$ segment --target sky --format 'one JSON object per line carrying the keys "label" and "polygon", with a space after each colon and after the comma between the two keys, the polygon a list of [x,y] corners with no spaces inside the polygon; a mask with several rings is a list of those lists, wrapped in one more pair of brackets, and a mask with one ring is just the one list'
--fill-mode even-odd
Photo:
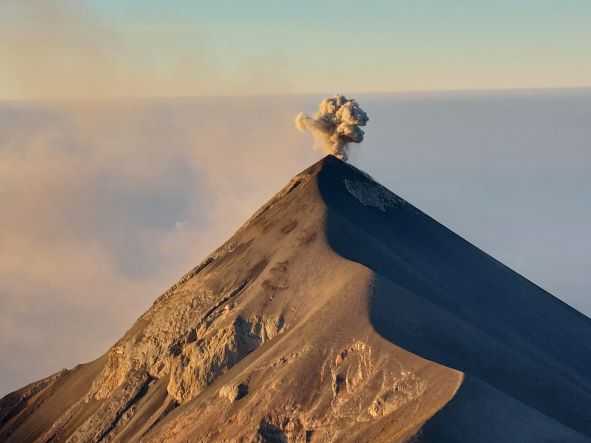
{"label": "sky", "polygon": [[370,116],[365,142],[351,153],[351,162],[412,203],[509,266],[589,316],[591,303],[588,291],[591,272],[591,209],[588,196],[591,190],[591,57],[591,3],[587,1],[395,1],[239,2],[165,1],[95,0],[0,0],[0,317],[0,356],[0,386],[0,395],[68,366],[94,359],[107,350],[158,295],[226,239],[291,177],[323,156],[311,147],[310,137],[293,129],[297,112],[312,113],[325,94],[339,92],[356,97]]}
{"label": "sky", "polygon": [[0,99],[56,99],[97,97],[291,94],[341,91],[362,92],[578,87],[591,87],[591,3],[586,0],[500,0],[496,1],[438,0],[401,1],[393,0],[368,0],[364,2],[347,0],[301,1],[295,2],[264,0],[249,2],[234,0],[205,1],[121,0],[1,0],[0,8]]}

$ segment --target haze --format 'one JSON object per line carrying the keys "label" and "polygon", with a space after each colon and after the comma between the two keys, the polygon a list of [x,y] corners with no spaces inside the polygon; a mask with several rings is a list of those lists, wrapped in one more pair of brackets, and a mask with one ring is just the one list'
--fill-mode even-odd
{"label": "haze", "polygon": [[591,4],[584,0],[566,0],[559,3],[524,0],[485,2],[427,0],[419,2],[375,0],[362,3],[346,0],[279,2],[269,0],[257,1],[255,5],[237,0],[207,1],[176,1],[173,6],[162,0],[143,2],[131,0],[55,0],[3,0],[0,4],[0,98],[13,99],[161,96],[281,94],[290,93],[352,93],[364,92],[566,87],[591,87]]}

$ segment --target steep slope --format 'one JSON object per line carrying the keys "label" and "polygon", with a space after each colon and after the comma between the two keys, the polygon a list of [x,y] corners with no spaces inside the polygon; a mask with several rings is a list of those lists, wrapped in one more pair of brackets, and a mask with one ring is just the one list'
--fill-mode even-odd
{"label": "steep slope", "polygon": [[33,384],[0,400],[0,441],[316,441],[590,441],[591,435],[591,321],[474,247],[349,165],[330,155],[297,176],[229,240],[158,299],[102,358]]}

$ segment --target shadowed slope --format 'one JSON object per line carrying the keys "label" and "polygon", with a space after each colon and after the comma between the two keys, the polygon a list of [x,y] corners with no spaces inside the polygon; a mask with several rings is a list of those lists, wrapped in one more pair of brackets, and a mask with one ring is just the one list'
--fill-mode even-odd
{"label": "shadowed slope", "polygon": [[[392,342],[414,353],[470,374],[529,407],[591,438],[591,321],[586,317],[498,262],[350,166],[327,158],[334,166],[321,170],[318,180],[320,192],[327,205],[327,237],[332,248],[341,255],[366,266],[376,273],[371,303],[371,318],[377,332]],[[478,409],[470,408],[465,414],[479,415]],[[494,422],[496,416],[488,411],[486,420]],[[435,426],[431,425],[425,431],[434,432]]]}

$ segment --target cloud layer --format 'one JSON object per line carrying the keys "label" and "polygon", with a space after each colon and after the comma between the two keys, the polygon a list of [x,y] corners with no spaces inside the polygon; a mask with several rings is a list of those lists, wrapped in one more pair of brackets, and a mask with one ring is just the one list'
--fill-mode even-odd
{"label": "cloud layer", "polygon": [[[293,128],[293,114],[316,105],[318,97],[292,97],[147,101],[122,101],[64,105],[33,103],[0,103],[0,371],[0,395],[57,370],[98,357],[111,346],[160,293],[227,238],[264,202],[293,176],[320,157]],[[488,253],[585,313],[591,315],[588,293],[591,258],[589,193],[591,189],[591,156],[588,146],[591,129],[586,123],[591,112],[591,93],[564,92],[366,96],[359,97],[373,120],[364,144],[350,153],[350,160],[388,187]]]}

